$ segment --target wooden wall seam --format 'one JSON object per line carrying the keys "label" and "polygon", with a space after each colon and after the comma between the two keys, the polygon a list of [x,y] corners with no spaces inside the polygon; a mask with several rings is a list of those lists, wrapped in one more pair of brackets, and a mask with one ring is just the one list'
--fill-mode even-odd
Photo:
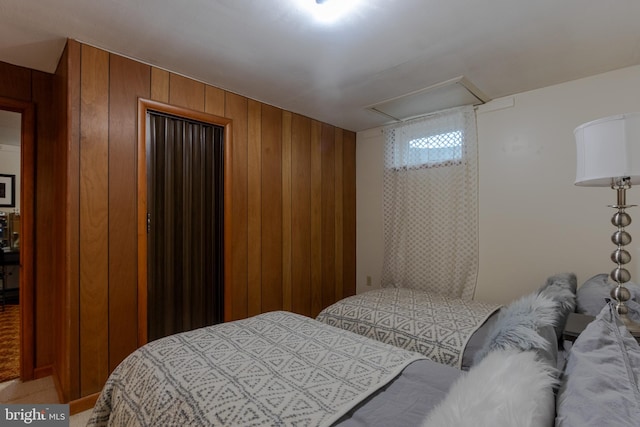
{"label": "wooden wall seam", "polygon": [[343,159],[343,130],[336,128],[334,131],[334,150],[335,156],[334,175],[335,179],[334,184],[335,208],[335,267],[335,295],[339,296],[343,295],[343,291],[344,245],[343,235],[344,237],[344,215],[343,194],[344,182]]}
{"label": "wooden wall seam", "polygon": [[311,283],[311,290],[310,301],[311,307],[310,316],[315,317],[324,308],[323,303],[322,295],[323,273],[322,275],[323,261],[322,216],[323,193],[322,190],[322,169],[323,165],[322,152],[322,123],[312,119],[311,127],[310,166],[310,206],[311,214],[310,219],[311,269],[310,273]]}

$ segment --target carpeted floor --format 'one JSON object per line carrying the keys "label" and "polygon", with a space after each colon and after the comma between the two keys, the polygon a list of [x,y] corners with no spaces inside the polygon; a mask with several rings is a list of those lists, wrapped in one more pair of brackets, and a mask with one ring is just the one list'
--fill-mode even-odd
{"label": "carpeted floor", "polygon": [[19,377],[19,371],[20,333],[19,328],[20,326],[19,305],[6,305],[4,312],[0,310],[0,382],[2,382]]}

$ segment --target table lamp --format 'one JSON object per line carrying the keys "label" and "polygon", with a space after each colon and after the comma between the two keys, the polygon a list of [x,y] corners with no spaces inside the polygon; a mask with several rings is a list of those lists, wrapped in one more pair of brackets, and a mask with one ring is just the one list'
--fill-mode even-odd
{"label": "table lamp", "polygon": [[576,186],[610,187],[617,191],[617,203],[609,206],[617,210],[610,221],[617,229],[610,239],[617,247],[611,255],[611,260],[618,266],[610,272],[610,277],[616,284],[610,294],[615,303],[617,312],[633,336],[640,336],[640,325],[628,318],[628,308],[625,303],[630,299],[630,291],[623,285],[632,277],[624,265],[630,262],[632,256],[624,247],[632,241],[631,236],[625,229],[632,221],[626,209],[636,205],[628,205],[626,201],[626,191],[633,185],[640,184],[640,113],[628,113],[595,120],[578,126],[574,132],[577,151]]}

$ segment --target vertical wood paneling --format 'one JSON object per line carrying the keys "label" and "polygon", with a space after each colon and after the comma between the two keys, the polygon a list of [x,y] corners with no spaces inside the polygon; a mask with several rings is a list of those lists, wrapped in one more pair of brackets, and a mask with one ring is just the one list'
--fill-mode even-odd
{"label": "vertical wood paneling", "polygon": [[[69,39],[67,44],[68,54],[68,62],[66,88],[67,93],[61,94],[66,104],[67,126],[67,140],[63,141],[62,146],[69,152],[66,174],[67,201],[68,205],[66,221],[66,280],[63,299],[63,316],[62,320],[66,335],[63,348],[68,348],[68,354],[58,354],[61,365],[56,368],[61,370],[61,381],[68,381],[65,397],[75,399],[81,396],[81,368],[80,364],[81,354],[80,349],[81,341],[80,327],[81,323],[80,290],[81,281],[80,276],[80,196],[81,186],[80,182],[81,134],[81,51],[82,45],[78,42]],[[64,313],[67,306],[69,313]]]}
{"label": "vertical wood paneling", "polygon": [[202,83],[176,74],[170,73],[169,90],[169,103],[173,105],[191,109],[198,111],[204,111],[205,103],[205,85]]}
{"label": "vertical wood paneling", "polygon": [[31,75],[32,71],[27,68],[15,66],[4,62],[0,62],[0,80],[3,84],[0,84],[0,96],[3,97],[32,102],[31,83],[32,77]]}
{"label": "vertical wood paneling", "polygon": [[323,266],[322,259],[323,254],[322,247],[323,242],[322,237],[322,205],[323,201],[322,186],[322,142],[321,138],[322,130],[322,123],[313,120],[311,124],[311,139],[310,154],[311,158],[310,162],[311,182],[311,225],[310,229],[311,233],[311,316],[314,317],[323,309],[322,297],[323,277],[322,270]]}
{"label": "vertical wood paneling", "polygon": [[344,260],[343,235],[344,216],[343,195],[344,182],[343,171],[343,130],[336,128],[334,133],[335,173],[335,184],[334,188],[335,202],[335,298],[338,299],[342,297],[343,293],[343,264]]}
{"label": "vertical wood paneling", "polygon": [[248,245],[247,227],[248,215],[247,176],[247,161],[248,151],[247,128],[247,117],[248,103],[247,98],[227,92],[225,99],[225,117],[233,120],[233,143],[232,176],[233,187],[232,202],[232,239],[231,282],[233,291],[231,313],[225,313],[225,320],[233,320],[247,317],[247,267]]}
{"label": "vertical wood paneling", "polygon": [[356,133],[344,131],[343,136],[343,175],[342,173],[343,189],[343,291],[342,298],[356,294]]}
{"label": "vertical wood paneling", "polygon": [[[232,319],[234,303],[233,299],[234,295],[233,258],[233,251],[235,235],[233,234],[236,221],[233,219],[234,207],[233,205],[235,184],[233,178],[234,150],[233,127],[232,120],[229,120],[225,126],[223,140],[223,175],[224,197],[223,201],[224,205],[223,209],[224,235],[223,247],[224,253],[224,265],[223,276],[224,286],[222,298],[223,298],[223,320],[228,321]],[[225,96],[225,106],[226,104],[226,94]]]}
{"label": "vertical wood paneling", "polygon": [[149,98],[150,88],[150,66],[116,55],[110,55],[109,111],[109,264],[109,370],[111,371],[129,354],[137,348],[137,275],[137,265],[131,262],[137,255],[137,231],[136,214],[137,188],[131,184],[136,182],[136,145],[131,143],[136,140],[137,104],[137,97]]}
{"label": "vertical wood paneling", "polygon": [[205,113],[216,115],[224,118],[225,110],[225,91],[221,89],[209,85],[205,85]]}
{"label": "vertical wood paneling", "polygon": [[282,283],[282,289],[283,295],[282,306],[284,310],[291,311],[292,307],[291,256],[291,171],[291,154],[292,132],[292,113],[283,110],[282,117],[282,217],[282,266],[283,270]]}
{"label": "vertical wood paneling", "polygon": [[[136,295],[130,293],[130,273],[135,272],[136,256],[118,252],[117,246],[127,247],[137,238],[128,232],[129,223],[137,223],[130,204],[136,187],[136,175],[128,176],[129,162],[136,157],[135,101],[130,108],[129,101],[139,95],[172,104],[225,117],[231,120],[233,154],[230,158],[231,212],[227,216],[231,224],[231,259],[226,263],[231,295],[225,316],[226,320],[240,319],[259,312],[284,308],[312,316],[336,299],[355,292],[355,134],[155,68],[111,55],[111,65],[107,53],[70,41],[66,54],[68,69],[60,71],[69,103],[65,142],[69,144],[66,169],[68,210],[66,214],[67,228],[66,280],[61,302],[70,308],[58,311],[66,332],[55,340],[69,350],[56,350],[56,369],[60,369],[65,397],[76,398],[99,391],[109,370],[131,347],[131,337],[123,329],[127,310],[136,311]],[[135,317],[129,324],[129,331],[134,329]]]}
{"label": "vertical wood paneling", "polygon": [[292,311],[309,316],[311,315],[311,262],[312,258],[311,245],[311,119],[294,114],[292,120],[291,133],[291,246],[292,260],[291,264],[292,298]]}
{"label": "vertical wood paneling", "polygon": [[253,100],[248,100],[248,126],[247,179],[248,205],[247,234],[249,243],[247,264],[248,272],[248,315],[252,316],[262,312],[262,258],[261,241],[262,237],[261,192],[262,188],[261,184],[262,132],[262,104]]}
{"label": "vertical wood paneling", "polygon": [[[36,204],[35,215],[35,234],[38,238],[39,245],[35,245],[35,259],[50,261],[38,263],[34,273],[33,258],[29,267],[23,265],[23,271],[28,269],[35,279],[31,283],[35,284],[35,327],[35,340],[38,344],[35,349],[35,367],[44,367],[52,364],[54,360],[54,308],[51,303],[55,295],[54,287],[45,285],[53,278],[57,278],[56,271],[60,264],[53,263],[59,249],[60,232],[64,227],[60,224],[59,211],[59,198],[55,198],[58,187],[62,187],[55,173],[56,163],[50,160],[56,158],[55,129],[59,122],[53,118],[53,111],[43,108],[38,116],[36,125],[38,142],[36,149],[38,153],[37,162],[32,162],[36,158],[35,153],[30,153],[31,159],[25,158],[24,145],[22,151],[22,162],[30,161],[31,167],[35,167],[38,179],[35,197]],[[33,71],[33,101],[37,106],[53,106],[53,79],[51,75]],[[26,206],[21,203],[21,210],[33,211],[33,206]],[[22,175],[28,172],[23,168]]]}
{"label": "vertical wood paneling", "polygon": [[81,126],[80,151],[80,346],[81,394],[86,395],[100,391],[109,373],[108,356],[108,289],[109,272],[108,265],[108,139],[109,113],[107,100],[109,95],[109,54],[95,48],[83,45],[81,63],[82,72],[81,81]]}
{"label": "vertical wood paneling", "polygon": [[[20,239],[20,276],[19,281],[20,285],[19,296],[21,304],[21,341],[26,344],[22,349],[28,353],[20,353],[20,376],[26,379],[33,379],[34,369],[33,347],[34,337],[34,319],[33,315],[34,305],[34,262],[33,255],[35,239],[34,233],[35,197],[35,147],[34,130],[36,125],[35,112],[31,104],[22,111],[21,122],[21,135],[23,144],[21,148],[21,168],[20,173],[22,177],[19,197],[21,206],[20,223],[21,234]],[[30,286],[25,286],[28,282]]]}
{"label": "vertical wood paneling", "polygon": [[167,103],[169,102],[169,97],[170,73],[164,70],[153,67],[151,69],[151,99],[157,101]]}
{"label": "vertical wood paneling", "polygon": [[334,127],[323,123],[321,134],[322,169],[321,174],[321,190],[322,194],[321,223],[322,229],[321,233],[322,273],[322,306],[323,308],[331,304],[335,301],[335,290],[334,286],[335,270],[335,162]]}
{"label": "vertical wood paneling", "polygon": [[262,148],[261,163],[262,235],[262,277],[262,312],[282,309],[282,171],[282,110],[268,105],[262,105]]}

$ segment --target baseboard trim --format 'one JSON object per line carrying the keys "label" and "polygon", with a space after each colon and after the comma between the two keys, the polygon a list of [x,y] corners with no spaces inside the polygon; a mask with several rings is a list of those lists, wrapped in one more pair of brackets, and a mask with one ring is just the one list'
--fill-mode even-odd
{"label": "baseboard trim", "polygon": [[57,393],[59,402],[64,403],[65,401],[63,390],[60,379],[56,370],[54,367],[51,368],[52,372],[52,376]]}
{"label": "baseboard trim", "polygon": [[[101,392],[98,392],[69,402],[69,409],[70,415],[74,415],[81,412],[85,411],[94,407],[97,400]],[[58,394],[59,402],[65,402],[64,394],[62,388],[61,383],[56,370],[53,366],[48,367],[51,372],[57,393]],[[44,372],[46,368],[40,368],[40,370]]]}
{"label": "baseboard trim", "polygon": [[100,394],[101,393],[95,393],[69,402],[70,415],[72,415],[85,411],[94,407],[97,400]]}
{"label": "baseboard trim", "polygon": [[49,376],[53,376],[53,366],[51,365],[47,365],[47,366],[36,368],[34,370],[34,379],[38,379],[43,378]]}

